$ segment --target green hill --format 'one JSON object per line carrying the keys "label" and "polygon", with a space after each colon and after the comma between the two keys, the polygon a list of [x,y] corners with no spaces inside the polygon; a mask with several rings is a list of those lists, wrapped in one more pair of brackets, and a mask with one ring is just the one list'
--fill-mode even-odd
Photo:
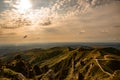
{"label": "green hill", "polygon": [[21,80],[21,78],[23,78],[27,80],[33,79],[34,80],[120,80],[120,51],[114,48],[109,47],[105,48],[100,48],[82,47],[75,48],[67,47],[52,47],[54,48],[44,49],[33,49],[16,53],[1,56],[1,60],[2,60],[0,64],[1,66],[0,70],[0,75],[1,79],[0,80],[10,80],[8,79],[17,80]]}

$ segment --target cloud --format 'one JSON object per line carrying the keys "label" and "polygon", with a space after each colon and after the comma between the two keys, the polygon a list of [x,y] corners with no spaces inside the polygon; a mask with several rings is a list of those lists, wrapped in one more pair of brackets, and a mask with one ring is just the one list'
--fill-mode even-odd
{"label": "cloud", "polygon": [[80,34],[83,33],[87,32],[84,30],[80,30]]}
{"label": "cloud", "polygon": [[115,28],[120,28],[120,25],[114,25],[116,26],[112,26]]}
{"label": "cloud", "polygon": [[39,24],[43,26],[48,26],[52,24],[52,23],[49,19],[44,21],[42,21],[44,22]]}
{"label": "cloud", "polygon": [[0,27],[6,29],[13,29],[26,26],[30,25],[31,23],[28,19],[24,17],[24,15],[17,14],[17,13],[12,10],[7,10],[3,12],[0,14],[0,15],[2,18],[0,20]]}
{"label": "cloud", "polygon": [[0,35],[8,35],[8,36],[12,35],[16,35],[16,33],[0,33]]}
{"label": "cloud", "polygon": [[57,32],[57,35],[60,31],[56,28],[44,28],[45,33],[51,33],[56,34]]}
{"label": "cloud", "polygon": [[[49,6],[40,7],[36,9],[35,8],[30,10],[24,14],[20,14],[15,8],[9,9],[11,10],[6,10],[0,14],[1,15],[0,24],[0,28],[3,29],[4,33],[1,34],[4,39],[10,41],[8,40],[12,41],[11,36],[10,36],[11,34],[15,41],[20,41],[18,40],[25,41],[105,41],[109,40],[109,41],[113,39],[111,38],[118,38],[120,33],[119,30],[119,29],[114,28],[115,26],[113,25],[117,25],[119,26],[120,17],[119,14],[120,13],[119,8],[119,4],[117,3],[111,3],[107,2],[104,0],[57,0],[53,5]],[[24,35],[28,35],[29,37],[23,40],[22,40]],[[105,5],[105,4],[109,4],[110,5]],[[106,40],[106,36],[108,39]],[[108,1],[110,0],[106,0]]]}
{"label": "cloud", "polygon": [[4,0],[4,3],[10,3],[12,1],[10,0]]}
{"label": "cloud", "polygon": [[101,30],[101,33],[108,33],[110,31],[106,30]]}
{"label": "cloud", "polygon": [[[82,3],[77,6],[75,5],[77,4],[74,0],[74,2],[71,0],[59,0],[55,2],[53,6],[49,7],[42,7],[39,9],[33,9],[33,10],[31,9],[24,13],[23,14],[19,13],[19,12],[16,7],[15,5],[17,4],[14,2],[18,0],[13,1],[11,0],[5,0],[3,1],[11,6],[8,7],[12,8],[10,10],[6,10],[0,14],[2,18],[0,21],[1,28],[9,29],[13,29],[26,26],[30,26],[38,24],[43,26],[47,26],[51,24],[51,22],[55,21],[59,19],[59,20],[65,18],[78,14],[79,14],[80,11],[81,13],[85,12],[88,7],[88,4],[87,3],[82,1],[84,3]],[[69,5],[73,2],[74,3],[73,5]],[[75,8],[77,7],[81,6],[80,7],[82,8]],[[67,10],[65,13],[64,10]],[[80,0],[75,0],[78,1]],[[6,23],[8,24],[5,24]]]}
{"label": "cloud", "polygon": [[2,29],[1,31],[0,29],[0,36],[3,32]]}

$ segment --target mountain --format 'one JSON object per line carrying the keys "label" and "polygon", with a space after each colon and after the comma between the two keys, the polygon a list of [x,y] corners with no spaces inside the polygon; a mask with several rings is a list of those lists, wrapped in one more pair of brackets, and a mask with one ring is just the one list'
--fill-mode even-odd
{"label": "mountain", "polygon": [[29,43],[23,44],[0,44],[0,57],[2,55],[18,52],[19,54],[19,52],[32,49],[40,48],[45,49],[58,46],[61,47],[70,47],[75,48],[83,46],[87,46],[98,47],[112,47],[120,50],[120,43],[94,43],[90,42],[86,43],[82,42],[84,43],[80,42],[61,42],[57,43],[58,42],[54,43],[31,43],[27,44]]}
{"label": "mountain", "polygon": [[16,53],[6,54],[0,57],[0,80],[42,80],[120,80],[120,50],[112,47],[103,47],[96,48],[84,46],[80,46],[82,47],[56,47],[45,49],[38,48],[22,51]]}

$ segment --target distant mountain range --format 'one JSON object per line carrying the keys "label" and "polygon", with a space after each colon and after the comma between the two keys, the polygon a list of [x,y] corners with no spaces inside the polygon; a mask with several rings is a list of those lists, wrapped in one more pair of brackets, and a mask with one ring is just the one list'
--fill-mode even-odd
{"label": "distant mountain range", "polygon": [[65,42],[61,43],[36,43],[22,44],[0,44],[0,55],[5,54],[18,52],[31,49],[38,48],[45,48],[43,49],[47,48],[56,47],[56,46],[63,47],[76,47],[85,46],[100,47],[113,47],[119,49],[120,49],[120,43],[88,43],[74,42]]}

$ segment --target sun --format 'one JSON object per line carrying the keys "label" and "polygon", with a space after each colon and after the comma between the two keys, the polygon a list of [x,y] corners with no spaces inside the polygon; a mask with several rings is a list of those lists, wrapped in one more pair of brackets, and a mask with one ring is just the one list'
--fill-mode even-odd
{"label": "sun", "polygon": [[16,7],[17,9],[20,13],[24,13],[29,10],[32,6],[31,2],[29,1],[31,0],[19,0],[17,3]]}

